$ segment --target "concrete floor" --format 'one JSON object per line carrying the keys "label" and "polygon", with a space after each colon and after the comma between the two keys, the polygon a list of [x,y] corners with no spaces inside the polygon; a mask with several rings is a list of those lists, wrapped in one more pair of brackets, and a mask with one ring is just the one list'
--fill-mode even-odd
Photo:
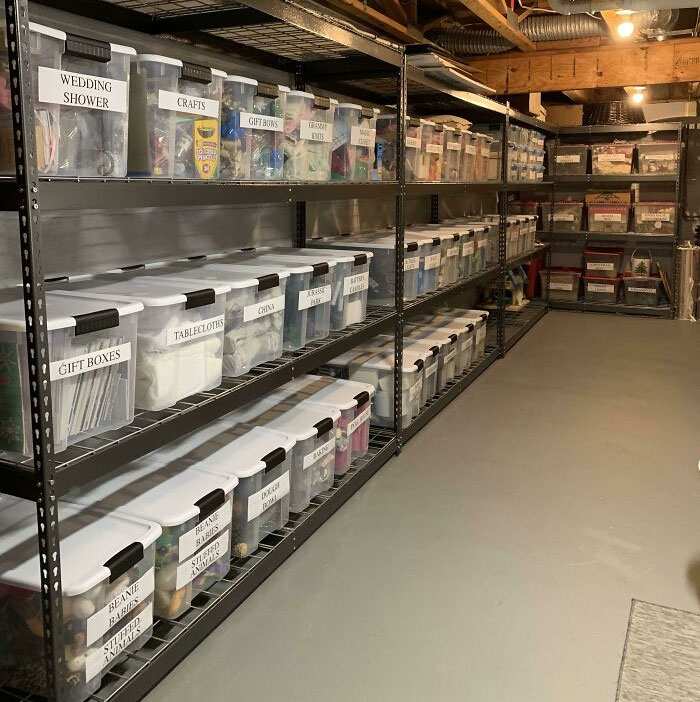
{"label": "concrete floor", "polygon": [[397,702],[462,700],[490,702],[613,702],[632,597],[697,612],[700,587],[698,402],[700,327],[689,323],[559,312],[552,313],[421,432],[190,656],[147,697],[148,702],[229,702],[234,699],[256,702]]}

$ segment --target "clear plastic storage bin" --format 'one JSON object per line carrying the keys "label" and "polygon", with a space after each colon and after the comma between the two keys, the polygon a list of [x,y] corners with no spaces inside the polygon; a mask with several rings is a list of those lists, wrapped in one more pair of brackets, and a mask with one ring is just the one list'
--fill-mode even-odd
{"label": "clear plastic storage bin", "polygon": [[[471,363],[473,351],[473,337],[475,328],[473,323],[452,319],[443,315],[426,314],[412,320],[412,324],[428,332],[438,332],[449,336],[456,335],[456,345],[451,342],[449,350],[455,350],[454,377],[459,376],[468,368]],[[415,335],[411,329],[411,336]]]}
{"label": "clear plastic storage bin", "polygon": [[489,314],[489,312],[484,310],[466,310],[458,308],[440,308],[436,310],[436,314],[466,323],[472,323],[475,328],[473,339],[474,343],[472,358],[474,362],[486,354],[486,336]]}
{"label": "clear plastic storage bin", "polygon": [[71,499],[88,507],[96,507],[155,522],[163,529],[155,544],[155,578],[154,615],[168,619],[177,619],[186,611],[195,596],[226,576],[230,568],[232,496],[238,481],[235,475],[227,477],[197,470],[198,458],[188,452],[187,445],[175,444],[120,467],[113,472],[77,489]]}
{"label": "clear plastic storage bin", "polygon": [[675,234],[675,216],[676,210],[674,202],[638,202],[633,205],[634,211],[634,228],[637,233],[660,235],[665,235],[667,236]]}
{"label": "clear plastic storage bin", "polygon": [[331,176],[331,150],[333,137],[334,112],[337,101],[298,90],[287,92],[284,124],[285,136],[284,174],[286,179],[302,181],[329,181]]}
{"label": "clear plastic storage bin", "polygon": [[661,278],[653,277],[629,277],[625,276],[623,279],[625,302],[628,305],[643,306],[658,306],[660,295],[662,282]]}
{"label": "clear plastic storage bin", "polygon": [[583,276],[584,286],[584,296],[586,302],[611,304],[617,302],[619,286],[621,281],[621,277],[607,277]]}
{"label": "clear plastic storage bin", "polygon": [[588,204],[588,229],[590,232],[613,233],[626,233],[628,228],[630,205],[608,205]]}
{"label": "clear plastic storage bin", "polygon": [[463,133],[463,150],[460,171],[460,180],[464,182],[471,182],[475,181],[475,169],[476,151],[477,137],[471,131],[465,130]]}
{"label": "clear plastic storage bin", "polygon": [[393,114],[381,114],[377,117],[376,126],[375,158],[378,180],[387,181],[395,181],[397,178],[397,133],[398,117],[394,112]]}
{"label": "clear plastic storage bin", "polygon": [[223,180],[249,180],[251,176],[252,132],[252,124],[261,124],[267,121],[264,117],[257,116],[252,113],[258,84],[256,80],[240,76],[228,75],[224,80],[221,107],[221,149],[219,175]]}
{"label": "clear plastic storage bin", "polygon": [[428,294],[438,289],[442,257],[441,253],[442,245],[440,237],[433,235],[428,236],[422,235],[417,235],[410,231],[405,233],[405,242],[416,244],[419,254],[419,263],[417,287],[418,295]]}
{"label": "clear plastic storage bin", "polygon": [[[53,446],[55,454],[64,451],[68,446],[98,434],[125,426],[133,420],[136,376],[137,325],[144,306],[138,302],[91,300],[48,292],[46,298],[49,359],[53,413]],[[0,344],[3,360],[2,382],[0,386],[0,450],[13,454],[31,456],[33,452],[25,321],[23,300],[7,293],[0,301]]]}
{"label": "clear plastic storage bin", "polygon": [[458,277],[459,241],[460,237],[452,229],[448,229],[449,225],[429,225],[424,228],[412,228],[405,234],[412,239],[427,240],[432,242],[434,246],[439,246],[440,258],[438,280],[438,287],[443,287],[457,281]]}
{"label": "clear plastic storage bin", "polygon": [[443,162],[444,138],[443,125],[424,120],[422,126],[421,149],[419,157],[418,180],[434,182],[440,181],[442,173]]}
{"label": "clear plastic storage bin", "polygon": [[[65,687],[65,701],[82,702],[99,689],[102,677],[109,669],[140,649],[151,636],[153,620],[154,544],[161,530],[156,524],[112,514],[93,512],[67,502],[59,502],[57,506],[61,527],[61,551],[63,620],[62,665],[55,673]],[[5,644],[0,664],[0,675],[5,685],[44,697],[50,695],[45,676],[44,639],[36,508],[34,502],[2,495],[0,502],[0,639]]]}
{"label": "clear plastic storage bin", "polygon": [[477,182],[483,182],[488,180],[488,171],[490,148],[490,144],[493,139],[484,134],[474,132],[476,152],[475,153],[475,169],[474,180]]}
{"label": "clear plastic storage bin", "polygon": [[[421,389],[419,404],[419,410],[424,408],[428,401],[438,393],[438,359],[439,349],[436,345],[431,347],[425,342],[404,336],[404,354],[408,353],[413,361],[420,360],[423,364],[422,378],[420,383]],[[387,349],[393,349],[395,341],[392,335],[380,335],[377,339],[382,341],[382,346]]]}
{"label": "clear plastic storage bin", "polygon": [[371,405],[375,390],[374,386],[367,383],[359,383],[355,381],[316,375],[303,375],[286,384],[283,389],[299,393],[314,403],[331,407],[340,412],[336,435],[335,458],[335,476],[344,475],[354,461],[366,455],[369,447],[369,434],[371,411]]}
{"label": "clear plastic storage bin", "polygon": [[548,145],[548,171],[550,176],[571,175],[585,175],[587,172],[589,145],[573,145],[557,144],[550,142]]}
{"label": "clear plastic storage bin", "polygon": [[348,181],[368,181],[373,167],[375,149],[376,129],[376,117],[379,111],[375,108],[365,108],[358,104],[346,103],[341,103],[336,106],[334,119],[331,164],[331,176],[333,180]]}
{"label": "clear plastic storage bin", "polygon": [[642,142],[637,144],[638,159],[639,165],[639,173],[651,175],[670,175],[677,174],[678,170],[678,142],[652,142],[646,143]]}
{"label": "clear plastic storage bin", "polygon": [[541,202],[542,212],[542,231],[575,232],[581,231],[583,226],[583,202],[560,201],[555,203],[547,202]]}
{"label": "clear plastic storage bin", "polygon": [[617,277],[624,251],[622,248],[594,248],[592,249],[584,249],[585,275],[595,277],[606,277],[613,278]]}
{"label": "clear plastic storage bin", "polygon": [[591,145],[592,166],[592,173],[595,175],[609,175],[630,174],[632,171],[632,164],[635,145],[627,143],[610,143],[606,144]]}
{"label": "clear plastic storage bin", "polygon": [[406,118],[405,141],[405,177],[406,181],[421,180],[420,173],[420,159],[422,139],[423,120],[415,118]]}
{"label": "clear plastic storage bin", "polygon": [[226,295],[229,291],[229,286],[217,284],[199,290],[186,282],[174,283],[151,276],[107,275],[70,284],[69,294],[101,300],[133,300],[143,303],[144,309],[139,319],[136,365],[135,407],[148,410],[162,410],[193,394],[212,389],[221,384]]}
{"label": "clear plastic storage bin", "polygon": [[405,337],[425,343],[428,348],[437,346],[439,350],[437,357],[438,361],[438,371],[437,388],[439,393],[445,389],[448,383],[452,382],[455,378],[457,353],[459,347],[457,334],[416,324],[409,324],[406,328]]}
{"label": "clear plastic storage bin", "polygon": [[450,126],[444,126],[444,147],[443,164],[442,181],[447,182],[458,182],[460,179],[462,144],[462,131]]}
{"label": "clear plastic storage bin", "polygon": [[284,116],[286,104],[286,96],[289,92],[289,88],[258,81],[253,101],[252,114],[248,115],[243,115],[244,121],[250,125],[251,135],[251,159],[250,176],[251,180],[277,181],[283,179],[284,153]]}
{"label": "clear plastic storage bin", "polygon": [[[574,301],[578,300],[579,294],[580,281],[582,273],[580,269],[560,267],[562,268],[553,268],[549,270],[549,299],[553,301]],[[541,288],[543,297],[547,287],[547,276],[548,272],[546,269],[539,272]]]}

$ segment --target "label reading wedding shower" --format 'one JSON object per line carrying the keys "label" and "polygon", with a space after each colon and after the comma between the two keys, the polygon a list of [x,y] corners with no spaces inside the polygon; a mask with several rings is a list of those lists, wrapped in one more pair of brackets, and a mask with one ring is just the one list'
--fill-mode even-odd
{"label": "label reading wedding shower", "polygon": [[276,479],[257,492],[248,497],[248,522],[258,517],[270,507],[279,501],[289,493],[290,481],[288,471]]}
{"label": "label reading wedding shower", "polygon": [[331,285],[325,285],[319,287],[299,292],[299,298],[298,309],[301,310],[307,309],[329,302],[331,299]]}
{"label": "label reading wedding shower", "polygon": [[344,296],[348,296],[368,289],[369,285],[369,272],[366,272],[344,277]]}
{"label": "label reading wedding shower", "polygon": [[371,411],[371,407],[369,406],[347,424],[347,435],[349,436],[357,430],[359,426],[366,422],[370,417]]}
{"label": "label reading wedding shower", "polygon": [[172,346],[177,345],[223,331],[224,327],[224,315],[219,315],[214,317],[185,324],[177,327],[173,327],[166,330],[166,346]]}
{"label": "label reading wedding shower", "polygon": [[351,133],[350,144],[353,145],[373,149],[375,144],[376,130],[370,128],[354,125],[351,128]]}
{"label": "label reading wedding shower", "polygon": [[300,120],[300,135],[301,139],[320,142],[331,142],[332,140],[333,125],[327,122],[310,120]]}
{"label": "label reading wedding shower", "polygon": [[188,560],[182,563],[177,567],[176,578],[176,588],[179,589],[190,583],[202,572],[225,555],[230,545],[230,535],[227,529],[223,534],[213,541],[208,544]]}
{"label": "label reading wedding shower", "polygon": [[285,307],[285,297],[282,295],[254,304],[243,307],[243,322],[247,322],[275,313],[283,311]]}
{"label": "label reading wedding shower", "polygon": [[218,534],[231,523],[232,517],[232,502],[228,499],[223,505],[206,518],[202,520],[193,528],[179,537],[178,545],[179,555],[179,561],[181,562],[193,554],[204,545],[213,537]]}
{"label": "label reading wedding shower", "polygon": [[240,112],[240,124],[241,128],[245,128],[277,132],[282,132],[284,127],[284,121],[282,117],[269,116],[245,112]]}
{"label": "label reading wedding shower", "polygon": [[194,96],[163,90],[159,90],[158,99],[158,108],[163,109],[200,116],[205,116],[211,118],[218,119],[219,115],[219,101],[201,97]]}
{"label": "label reading wedding shower", "polygon": [[70,377],[123,362],[131,360],[131,343],[128,342],[103,349],[65,359],[50,362],[50,377],[52,381]]}
{"label": "label reading wedding shower", "polygon": [[123,113],[127,113],[127,103],[128,83],[124,81],[71,72],[40,66],[38,66],[38,98],[40,102]]}
{"label": "label reading wedding shower", "polygon": [[335,434],[331,430],[332,438],[310,453],[303,457],[303,469],[305,470],[310,466],[314,464],[322,458],[333,451],[335,447]]}

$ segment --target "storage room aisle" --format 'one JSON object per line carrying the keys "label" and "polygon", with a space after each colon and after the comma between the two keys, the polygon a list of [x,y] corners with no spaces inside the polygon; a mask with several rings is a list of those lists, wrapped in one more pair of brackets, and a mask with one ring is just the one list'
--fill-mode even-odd
{"label": "storage room aisle", "polygon": [[400,457],[395,458],[154,690],[147,702],[257,700],[396,702],[459,699],[486,702],[587,702],[614,699],[632,597],[697,612],[700,587],[700,547],[697,540],[697,392],[700,370],[696,361],[700,332],[695,324],[626,317],[553,312],[408,444]]}

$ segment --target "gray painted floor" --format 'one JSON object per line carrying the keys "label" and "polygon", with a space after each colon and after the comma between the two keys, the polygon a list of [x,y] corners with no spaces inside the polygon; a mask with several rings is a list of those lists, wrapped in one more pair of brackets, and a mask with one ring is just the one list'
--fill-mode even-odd
{"label": "gray painted floor", "polygon": [[444,411],[293,556],[147,698],[149,702],[225,701],[386,702],[461,700],[487,702],[613,702],[632,597],[697,612],[700,587],[698,406],[700,327],[691,323],[553,312]]}

